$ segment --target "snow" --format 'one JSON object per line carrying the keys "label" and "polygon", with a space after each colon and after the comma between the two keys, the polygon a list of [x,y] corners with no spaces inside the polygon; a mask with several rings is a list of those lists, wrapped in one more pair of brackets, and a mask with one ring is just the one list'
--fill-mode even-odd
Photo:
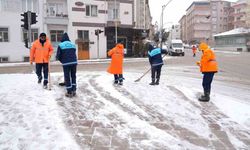
{"label": "snow", "polygon": [[[41,85],[37,84],[37,80],[35,74],[4,74],[0,75],[0,144],[0,149],[70,149],[75,150],[85,148],[89,148],[89,144],[78,142],[88,139],[85,137],[91,137],[90,143],[94,146],[98,143],[94,140],[100,138],[110,147],[113,143],[110,137],[98,131],[102,126],[112,129],[117,139],[128,141],[130,149],[211,149],[192,143],[187,138],[181,138],[185,132],[190,136],[211,141],[215,140],[212,135],[216,133],[210,127],[210,123],[220,125],[222,130],[226,132],[231,142],[236,149],[245,148],[249,146],[242,142],[232,131],[238,131],[239,127],[243,131],[250,131],[250,95],[248,87],[241,88],[216,81],[213,82],[211,98],[212,102],[206,103],[201,103],[197,101],[197,95],[202,91],[201,86],[201,78],[184,77],[170,72],[163,69],[163,74],[159,86],[151,86],[147,84],[150,80],[150,75],[145,76],[140,82],[133,82],[142,74],[126,72],[124,73],[125,81],[122,87],[113,85],[113,76],[105,72],[77,72],[78,93],[76,98],[70,99],[64,96],[65,89],[56,85],[63,79],[63,73],[52,73],[52,79],[53,83],[52,87],[52,91],[44,90]],[[93,134],[87,135],[79,130],[87,128],[78,125],[80,121],[92,121],[96,123],[101,123],[100,127],[94,129]],[[158,126],[162,124],[165,125],[167,129]],[[170,68],[177,71],[181,68]],[[72,121],[71,125],[67,123]]]}
{"label": "snow", "polygon": [[235,35],[240,34],[245,34],[250,33],[250,30],[249,29],[241,28],[237,28],[235,29],[221,33],[214,35],[214,37],[225,36]]}

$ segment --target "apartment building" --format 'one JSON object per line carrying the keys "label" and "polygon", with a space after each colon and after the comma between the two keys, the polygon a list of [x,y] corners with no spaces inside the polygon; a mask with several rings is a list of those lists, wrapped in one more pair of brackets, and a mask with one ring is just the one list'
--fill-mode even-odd
{"label": "apartment building", "polygon": [[234,28],[247,27],[247,0],[240,0],[238,1],[234,3],[233,2],[231,7],[233,8],[233,11],[234,9],[233,13],[230,14],[234,17],[232,18],[234,18],[233,23]]}
{"label": "apartment building", "polygon": [[210,43],[210,42],[212,38],[211,26],[210,22],[211,16],[210,6],[210,2],[204,1],[195,1],[187,8],[186,13],[186,33],[187,37],[186,41],[191,44],[197,43],[201,41],[206,41]]}
{"label": "apartment building", "polygon": [[[86,59],[107,58],[107,51],[115,46],[115,41],[121,39],[124,43],[127,57],[132,55],[134,40],[136,36],[144,36],[145,30],[150,28],[151,18],[148,6],[148,1],[144,0],[144,5],[140,6],[145,8],[144,20],[139,24],[135,18],[139,18],[135,12],[137,7],[135,7],[136,3],[132,0],[109,0],[111,1],[103,0],[54,0],[0,0],[0,19],[5,21],[0,21],[0,62],[29,61],[29,50],[24,47],[23,39],[27,38],[27,32],[21,28],[21,13],[29,10],[38,14],[38,22],[34,25],[32,25],[32,41],[38,38],[38,37],[41,32],[45,32],[49,38],[51,40],[56,54],[56,49],[64,32],[68,32],[69,35],[72,42],[76,44],[78,58],[79,60]],[[95,34],[95,30],[105,31],[99,34],[99,41]],[[148,30],[146,30],[146,35],[148,35]],[[55,60],[55,55],[53,55],[53,60]]]}
{"label": "apartment building", "polygon": [[218,0],[210,0],[211,22],[212,35],[213,35],[230,30],[230,27],[228,23],[230,11],[231,9],[230,2],[226,1]]}
{"label": "apartment building", "polygon": [[181,38],[183,42],[186,43],[187,43],[187,31],[186,27],[187,29],[186,21],[187,23],[186,16],[187,15],[183,15],[181,19],[179,20],[180,28],[180,40]]}
{"label": "apartment building", "polygon": [[246,18],[246,22],[247,28],[250,28],[250,0],[248,0],[247,3],[247,7],[246,14],[247,12]]}

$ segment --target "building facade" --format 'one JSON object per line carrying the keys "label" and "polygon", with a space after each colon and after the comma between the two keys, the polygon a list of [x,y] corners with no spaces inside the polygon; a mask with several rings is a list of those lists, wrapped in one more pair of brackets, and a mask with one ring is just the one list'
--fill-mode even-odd
{"label": "building facade", "polygon": [[186,20],[186,15],[183,15],[181,19],[179,20],[180,28],[180,38],[184,43],[188,43],[187,40],[187,31],[186,27],[187,29]]}
{"label": "building facade", "polygon": [[[142,23],[137,23],[138,13],[135,13],[136,4],[134,0],[109,0],[111,1],[103,0],[54,0],[0,0],[0,19],[5,21],[0,21],[0,62],[12,62],[29,61],[29,49],[25,48],[23,40],[27,37],[27,32],[21,28],[21,13],[29,10],[38,14],[38,22],[32,26],[32,41],[38,38],[38,37],[41,32],[45,32],[51,41],[55,49],[54,54],[55,52],[64,32],[67,32],[72,42],[76,44],[78,58],[79,60],[86,59],[107,58],[107,51],[115,46],[116,40],[122,40],[125,46],[126,56],[131,56],[133,52],[133,42],[136,37],[147,36],[149,31],[150,25],[152,19],[151,17],[147,0],[143,0],[144,15],[143,20],[138,20]],[[99,39],[95,32],[98,29],[105,32],[99,33]],[[55,55],[53,55],[53,60],[55,60]],[[139,7],[138,9],[143,9]]]}
{"label": "building facade", "polygon": [[186,11],[186,31],[187,39],[186,39],[189,44],[195,44],[201,41],[206,41],[210,43],[212,35],[211,32],[211,28],[210,19],[212,19],[208,16],[211,16],[210,5],[210,3],[205,1],[196,1],[198,2],[193,2],[188,8]]}
{"label": "building facade", "polygon": [[240,0],[234,3],[232,3],[232,7],[234,11],[232,14],[234,19],[233,24],[234,28],[247,27],[246,24],[246,20],[247,16],[246,18],[247,10],[247,0]]}

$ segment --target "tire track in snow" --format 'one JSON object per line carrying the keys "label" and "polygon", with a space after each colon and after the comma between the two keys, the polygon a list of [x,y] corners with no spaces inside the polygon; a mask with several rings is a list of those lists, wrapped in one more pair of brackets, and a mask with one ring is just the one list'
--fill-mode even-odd
{"label": "tire track in snow", "polygon": [[[229,137],[226,132],[221,129],[225,129],[233,135],[239,140],[244,143],[248,148],[250,143],[249,137],[250,139],[249,132],[245,130],[241,130],[241,133],[237,133],[237,129],[236,131],[232,126],[232,124],[239,126],[239,128],[241,128],[239,124],[235,122],[231,121],[222,125],[224,126],[219,125],[218,120],[221,120],[230,118],[221,112],[219,110],[212,102],[204,103],[206,102],[201,102],[201,106],[197,104],[193,101],[188,98],[184,93],[177,88],[173,86],[168,86],[169,89],[175,93],[180,96],[180,98],[186,101],[187,101],[195,107],[201,110],[201,115],[207,123],[209,128],[213,135],[215,135],[219,141],[220,142],[216,142],[212,141],[212,145],[216,148],[231,149],[236,149],[229,138]],[[227,123],[228,127],[225,127]]]}

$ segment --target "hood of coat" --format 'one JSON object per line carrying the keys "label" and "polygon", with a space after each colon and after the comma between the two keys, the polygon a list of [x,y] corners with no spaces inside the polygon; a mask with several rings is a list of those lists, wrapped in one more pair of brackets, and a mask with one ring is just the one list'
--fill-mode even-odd
{"label": "hood of coat", "polygon": [[199,47],[200,48],[198,49],[203,51],[208,49],[209,48],[207,44],[205,42],[201,42],[203,43],[200,43]]}
{"label": "hood of coat", "polygon": [[120,44],[120,43],[115,46],[120,49],[124,49],[124,48],[123,44]]}
{"label": "hood of coat", "polygon": [[62,38],[61,42],[68,41],[70,41],[69,37],[67,33],[64,33]]}

